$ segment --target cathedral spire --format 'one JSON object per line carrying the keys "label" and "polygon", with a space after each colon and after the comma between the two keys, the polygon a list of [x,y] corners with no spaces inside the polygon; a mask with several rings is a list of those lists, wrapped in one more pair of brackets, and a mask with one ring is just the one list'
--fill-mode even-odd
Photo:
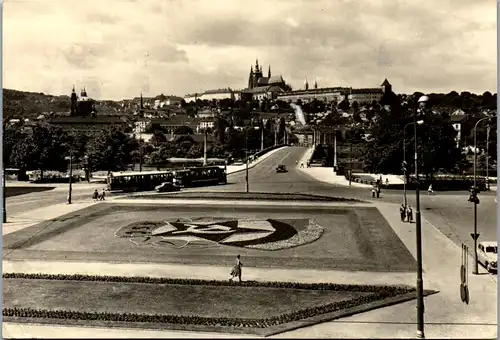
{"label": "cathedral spire", "polygon": [[268,78],[271,78],[271,67],[269,64],[268,73]]}
{"label": "cathedral spire", "polygon": [[140,108],[142,112],[143,109],[143,95],[141,90],[140,101]]}
{"label": "cathedral spire", "polygon": [[255,71],[255,72],[259,72],[259,67],[258,58],[256,58]]}
{"label": "cathedral spire", "polygon": [[314,89],[317,89],[318,87],[317,81],[315,77],[314,84]]}
{"label": "cathedral spire", "polygon": [[309,86],[309,84],[306,76],[305,79],[304,84],[305,90],[308,90]]}
{"label": "cathedral spire", "polygon": [[251,65],[249,76],[248,83],[248,87],[249,89],[253,88],[253,66]]}

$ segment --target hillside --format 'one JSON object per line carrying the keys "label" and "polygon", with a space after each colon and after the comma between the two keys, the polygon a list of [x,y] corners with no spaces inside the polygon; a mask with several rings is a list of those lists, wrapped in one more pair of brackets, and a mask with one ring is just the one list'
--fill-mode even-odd
{"label": "hillside", "polygon": [[70,99],[68,95],[57,96],[47,95],[43,93],[27,92],[8,89],[3,89],[3,119],[24,118],[34,119],[41,114],[54,113],[59,113],[68,112],[70,109]]}

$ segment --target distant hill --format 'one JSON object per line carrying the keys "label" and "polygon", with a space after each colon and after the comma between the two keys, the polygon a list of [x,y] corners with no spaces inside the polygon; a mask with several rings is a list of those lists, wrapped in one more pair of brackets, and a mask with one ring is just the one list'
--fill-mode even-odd
{"label": "distant hill", "polygon": [[3,89],[3,119],[24,118],[34,119],[41,114],[51,114],[70,112],[70,97],[66,95],[57,96],[47,95],[43,93],[28,92],[9,89]]}

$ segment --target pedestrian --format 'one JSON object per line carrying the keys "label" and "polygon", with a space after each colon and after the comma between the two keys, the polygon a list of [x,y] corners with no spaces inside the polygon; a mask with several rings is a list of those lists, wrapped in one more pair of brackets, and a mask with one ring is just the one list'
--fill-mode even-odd
{"label": "pedestrian", "polygon": [[372,188],[372,198],[375,198],[376,192],[376,188],[374,185]]}
{"label": "pedestrian", "polygon": [[428,188],[428,195],[432,195],[434,192],[433,191],[432,184],[430,184]]}
{"label": "pedestrian", "polygon": [[410,223],[412,223],[413,219],[413,214],[411,206],[408,206],[407,211],[407,221]]}
{"label": "pedestrian", "polygon": [[400,214],[402,223],[403,222],[405,222],[406,212],[406,210],[403,204],[402,204],[400,208]]}
{"label": "pedestrian", "polygon": [[302,160],[300,167],[303,168],[304,168],[304,163]]}
{"label": "pedestrian", "polygon": [[233,267],[230,274],[231,276],[232,277],[228,280],[231,281],[234,277],[238,277],[240,284],[242,280],[241,278],[242,274],[242,264],[240,260],[240,256],[238,253],[236,263]]}
{"label": "pedestrian", "polygon": [[377,198],[381,197],[380,196],[381,188],[379,185],[377,188]]}
{"label": "pedestrian", "polygon": [[97,189],[95,189],[92,195],[92,199],[95,201],[97,201],[99,194]]}
{"label": "pedestrian", "polygon": [[385,182],[386,186],[387,188],[389,184],[389,181],[387,177]]}
{"label": "pedestrian", "polygon": [[101,200],[105,200],[105,189],[102,189],[102,193],[100,198]]}

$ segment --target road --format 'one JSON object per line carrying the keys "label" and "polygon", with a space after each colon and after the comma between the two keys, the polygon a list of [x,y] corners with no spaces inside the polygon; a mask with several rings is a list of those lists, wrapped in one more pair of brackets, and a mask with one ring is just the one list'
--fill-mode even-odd
{"label": "road", "polygon": [[[305,152],[305,148],[291,147],[278,151],[249,170],[249,191],[254,192],[276,192],[312,194],[328,196],[349,197],[372,201],[370,189],[355,187],[348,187],[320,182],[312,178],[296,168],[296,164]],[[425,192],[421,197],[421,206],[422,216],[434,225],[455,242],[459,244],[465,242],[472,250],[472,239],[470,234],[473,230],[473,206],[468,200],[468,192],[457,192],[428,196]],[[49,191],[28,194],[7,198],[7,206],[8,216],[15,216],[28,211],[66,202],[68,193],[60,188]],[[478,230],[481,234],[480,240],[497,240],[497,220],[496,215],[497,205],[494,201],[494,193],[482,193],[480,196],[481,202],[478,206]],[[191,189],[185,191],[222,191],[245,192],[245,171],[228,175],[228,185]],[[402,204],[402,192],[395,190],[383,190],[380,199],[374,200],[390,203]],[[88,201],[93,190],[103,185],[92,186],[85,185],[89,188],[74,189],[73,194],[73,201]],[[276,173],[275,169],[278,164],[284,164],[289,169],[288,173]],[[408,201],[415,212],[415,194],[411,190],[408,194]]]}

